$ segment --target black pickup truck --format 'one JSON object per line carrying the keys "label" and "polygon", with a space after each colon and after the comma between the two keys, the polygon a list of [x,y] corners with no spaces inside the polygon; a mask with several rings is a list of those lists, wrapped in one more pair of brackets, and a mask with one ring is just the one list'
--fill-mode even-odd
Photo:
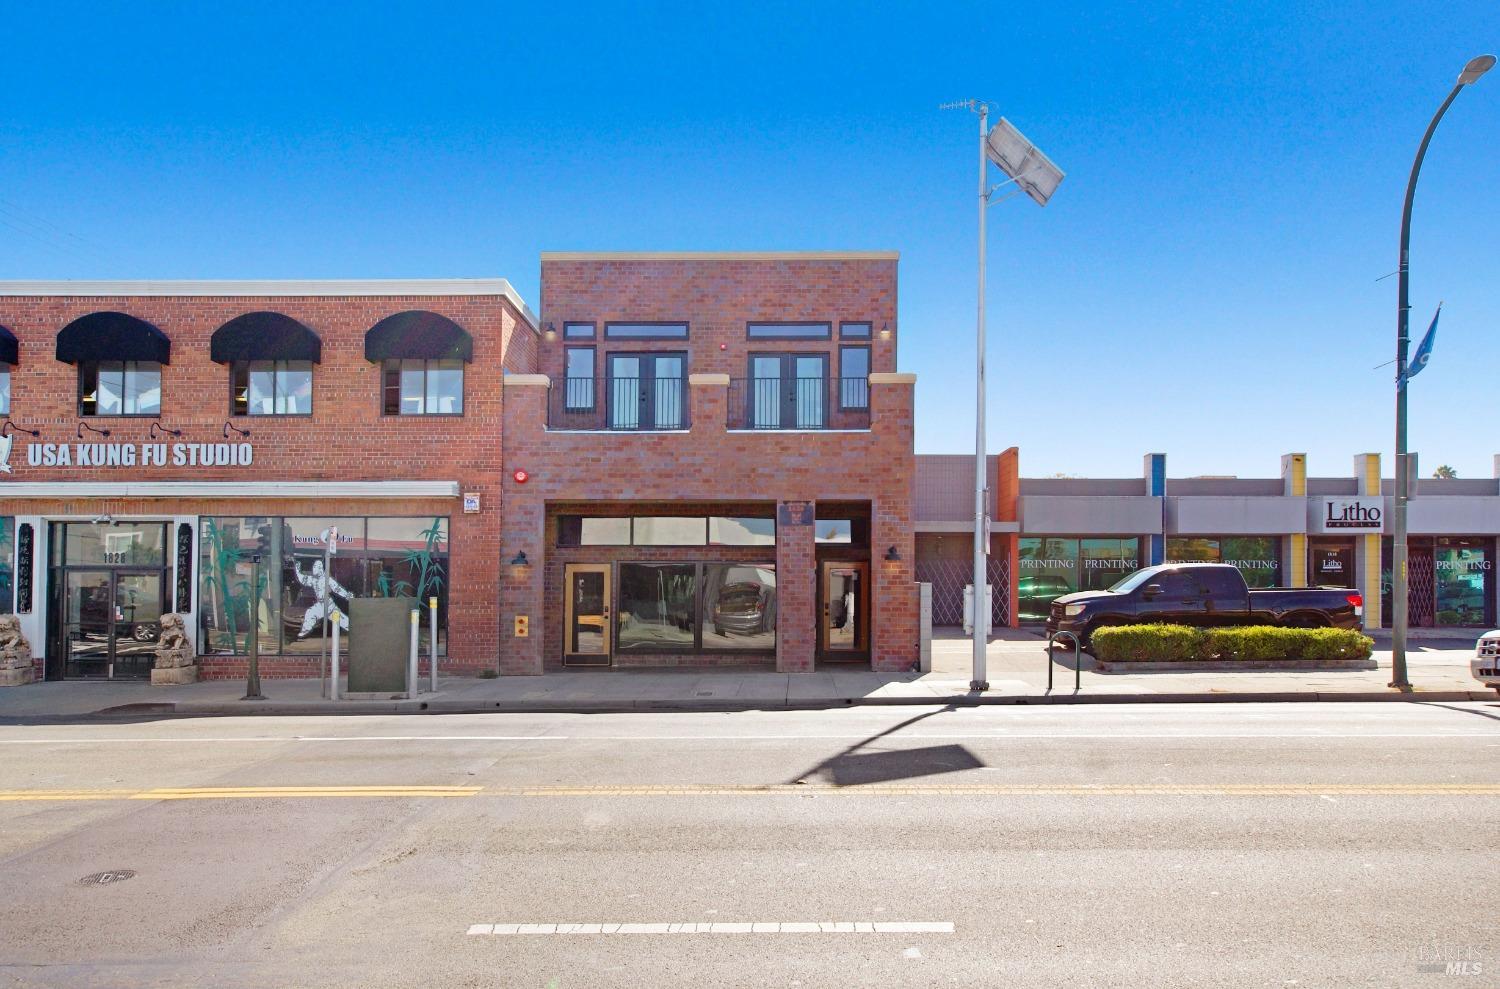
{"label": "black pickup truck", "polygon": [[1264,625],[1290,627],[1331,627],[1358,629],[1362,624],[1362,596],[1357,590],[1336,588],[1297,588],[1249,589],[1236,567],[1225,564],[1166,564],[1135,571],[1106,590],[1071,593],[1053,601],[1046,625],[1049,634],[1063,630],[1077,634],[1086,648],[1093,632],[1102,626],[1156,622],[1203,627],[1234,625]]}

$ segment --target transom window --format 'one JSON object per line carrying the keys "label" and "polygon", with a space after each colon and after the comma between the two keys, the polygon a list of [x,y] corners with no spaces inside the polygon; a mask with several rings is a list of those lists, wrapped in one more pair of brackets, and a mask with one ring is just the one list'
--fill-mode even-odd
{"label": "transom window", "polygon": [[460,360],[433,360],[406,359],[384,361],[383,413],[387,415],[457,415],[463,413],[464,362]]}
{"label": "transom window", "polygon": [[307,361],[263,361],[237,362],[231,365],[232,415],[310,415],[312,411],[312,363]]}
{"label": "transom window", "polygon": [[155,362],[135,361],[82,362],[79,366],[79,414],[85,416],[156,416],[161,412],[161,365]]}
{"label": "transom window", "polygon": [[747,326],[747,336],[751,339],[828,339],[831,335],[831,324],[826,322],[749,322]]}
{"label": "transom window", "polygon": [[596,331],[595,323],[590,322],[564,322],[564,337],[570,339],[591,339],[595,337]]}
{"label": "transom window", "polygon": [[872,324],[868,322],[845,322],[840,324],[840,336],[844,338],[867,339],[871,337]]}
{"label": "transom window", "polygon": [[775,520],[769,517],[669,516],[607,517],[563,515],[558,517],[558,545],[565,547],[588,546],[756,546],[773,547],[776,542]]}
{"label": "transom window", "polygon": [[605,324],[605,334],[606,338],[625,339],[686,339],[689,334],[688,324],[684,322],[610,322]]}

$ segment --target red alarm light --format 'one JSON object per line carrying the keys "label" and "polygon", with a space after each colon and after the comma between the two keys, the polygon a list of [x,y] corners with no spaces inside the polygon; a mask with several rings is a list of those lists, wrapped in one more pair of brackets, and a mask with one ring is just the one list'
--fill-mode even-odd
{"label": "red alarm light", "polygon": [[519,484],[525,484],[529,479],[529,475],[527,471],[520,469],[513,472],[513,480]]}

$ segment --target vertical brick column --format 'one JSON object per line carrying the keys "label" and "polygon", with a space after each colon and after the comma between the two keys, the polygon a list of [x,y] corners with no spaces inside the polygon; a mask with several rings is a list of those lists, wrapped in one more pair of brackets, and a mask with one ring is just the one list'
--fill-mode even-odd
{"label": "vertical brick column", "polygon": [[[526,468],[546,443],[546,405],[550,380],[544,375],[505,375],[503,426],[504,467],[500,560],[500,641],[499,672],[504,675],[539,675],[543,673],[545,539],[545,497],[540,483],[517,483],[512,476],[515,468]],[[516,636],[515,617],[526,616],[530,627],[527,637]],[[523,566],[512,565],[511,561],[524,552],[529,562]]]}
{"label": "vertical brick column", "polygon": [[[1359,589],[1364,599],[1364,624],[1366,628],[1380,628],[1383,622],[1381,584],[1383,533],[1377,532],[1360,535],[1356,540],[1355,579],[1350,583]],[[1379,453],[1367,453],[1354,456],[1354,464],[1358,495],[1378,498],[1381,494],[1381,458]]]}
{"label": "vertical brick column", "polygon": [[690,401],[690,430],[695,434],[702,436],[722,435],[726,427],[727,405],[727,395],[730,377],[727,373],[691,373],[689,377]]}
{"label": "vertical brick column", "polygon": [[[877,671],[899,671],[911,668],[919,657],[919,589],[915,581],[915,549],[913,451],[913,415],[915,374],[880,372],[870,374],[871,428],[879,440],[880,465],[872,472],[878,494],[872,501],[871,550],[872,601],[879,601],[879,608],[871,614],[872,638],[871,667]],[[885,559],[894,547],[898,560]]]}
{"label": "vertical brick column", "polygon": [[809,673],[814,671],[815,650],[820,618],[816,611],[818,577],[815,556],[815,526],[811,524],[780,524],[786,517],[781,508],[786,504],[793,513],[806,504],[808,511],[816,512],[811,503],[778,503],[777,550],[777,630],[776,669],[784,673]]}

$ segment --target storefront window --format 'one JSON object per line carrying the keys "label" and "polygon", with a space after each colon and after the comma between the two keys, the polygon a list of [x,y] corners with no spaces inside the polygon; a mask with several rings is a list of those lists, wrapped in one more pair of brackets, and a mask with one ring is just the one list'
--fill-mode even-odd
{"label": "storefront window", "polygon": [[[337,609],[341,634],[347,636],[349,629],[349,600],[366,595],[362,557],[365,544],[365,520],[361,518],[323,518],[286,518],[282,520],[282,551],[281,558],[283,651],[287,653],[317,653],[321,651],[325,622]],[[337,552],[331,555],[327,572],[324,567],[324,532],[337,527]]]}
{"label": "storefront window", "polygon": [[1139,538],[1097,538],[1080,540],[1079,558],[1080,562],[1080,590],[1092,590],[1107,589],[1124,576],[1140,568],[1139,551]]}
{"label": "storefront window", "polygon": [[430,630],[430,599],[437,598],[439,651],[443,653],[446,640],[448,601],[448,562],[447,519],[442,517],[427,518],[368,518],[367,525],[363,583],[372,597],[409,597],[418,602],[422,614],[419,633],[419,646],[425,654]]}
{"label": "storefront window", "polygon": [[1165,563],[1226,563],[1236,566],[1250,588],[1278,587],[1280,574],[1280,539],[1273,536],[1199,537],[1168,537],[1165,546]]}
{"label": "storefront window", "polygon": [[1493,564],[1488,550],[1479,539],[1437,538],[1434,553],[1434,577],[1436,601],[1436,620],[1438,625],[1486,626],[1490,624],[1487,603],[1490,599],[1489,589]]}
{"label": "storefront window", "polygon": [[1019,540],[1018,612],[1021,621],[1037,621],[1046,619],[1052,603],[1057,597],[1078,590],[1078,564],[1079,540],[1053,537],[1026,537]]}
{"label": "storefront window", "polygon": [[696,602],[697,566],[693,564],[621,563],[619,569],[617,648],[622,651],[648,651],[693,648],[696,637]]}
{"label": "storefront window", "polygon": [[13,517],[0,517],[0,614],[12,614],[14,603],[13,570],[15,525]]}
{"label": "storefront window", "polygon": [[770,564],[705,564],[703,568],[703,621],[702,644],[705,649],[744,650],[774,650],[776,643],[777,596],[775,568]]}
{"label": "storefront window", "polygon": [[[247,654],[254,600],[260,652],[275,654],[279,649],[280,598],[278,582],[277,520],[267,517],[201,518],[199,530],[199,590],[198,601],[201,650],[206,653]],[[258,574],[258,592],[251,590],[258,573],[252,558],[259,553],[261,558]]]}

